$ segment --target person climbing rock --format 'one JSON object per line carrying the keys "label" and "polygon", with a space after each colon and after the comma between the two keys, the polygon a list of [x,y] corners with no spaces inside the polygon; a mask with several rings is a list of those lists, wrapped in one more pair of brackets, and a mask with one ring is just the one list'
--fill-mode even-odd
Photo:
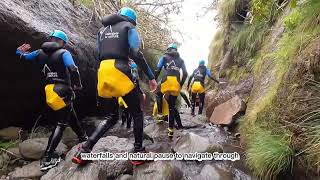
{"label": "person climbing rock", "polygon": [[[180,56],[178,52],[177,45],[173,43],[168,46],[166,53],[161,57],[157,66],[157,71],[156,69],[155,74],[156,80],[159,75],[163,67],[164,71],[162,78],[160,87],[157,94],[164,94],[168,103],[169,107],[169,117],[168,134],[169,138],[173,138],[173,131],[175,116],[177,114],[177,110],[175,106],[176,100],[185,81],[188,75],[186,69],[184,61]],[[161,107],[162,102],[159,102],[158,108]],[[162,112],[162,110],[160,111],[157,112]]]}
{"label": "person climbing rock", "polygon": [[205,65],[205,61],[200,59],[198,68],[194,70],[192,74],[189,78],[187,88],[189,89],[191,81],[193,80],[193,82],[191,86],[191,98],[192,96],[191,105],[191,113],[194,117],[195,113],[196,99],[198,94],[200,100],[199,105],[199,109],[198,113],[199,115],[202,114],[203,108],[204,107],[205,91],[204,85],[206,76],[207,76],[214,81],[219,84],[223,83],[221,82],[220,82],[213,77],[212,76],[210,71]]}
{"label": "person climbing rock", "polygon": [[[143,152],[146,150],[143,146],[143,113],[140,106],[139,92],[134,83],[134,78],[131,72],[129,64],[129,58],[134,60],[148,77],[150,89],[154,91],[157,86],[154,75],[146,62],[142,52],[140,50],[140,40],[136,27],[137,16],[135,11],[127,7],[125,7],[120,9],[118,13],[106,16],[102,20],[103,27],[99,31],[97,35],[100,65],[98,71],[98,83],[97,88],[99,99],[99,108],[103,111],[105,118],[99,125],[87,141],[80,146],[78,152],[76,152],[72,160],[76,164],[83,165],[89,162],[81,159],[81,153],[86,153],[90,152],[99,139],[111,128],[118,122],[118,105],[117,98],[122,97],[125,103],[127,104],[129,113],[132,115],[134,123],[133,131],[135,139],[133,152]],[[134,165],[138,165],[143,163],[143,161],[130,161]]]}
{"label": "person climbing rock", "polygon": [[73,60],[71,53],[63,47],[68,43],[68,36],[63,31],[55,30],[49,35],[50,39],[50,42],[45,42],[41,45],[41,49],[28,53],[31,48],[31,44],[23,44],[17,48],[16,53],[20,58],[21,60],[34,61],[42,66],[42,71],[44,76],[45,86],[46,103],[54,112],[56,120],[56,126],[49,138],[47,147],[43,156],[40,162],[40,170],[45,171],[57,165],[60,161],[60,156],[54,152],[61,139],[63,132],[67,125],[70,125],[73,130],[77,135],[80,142],[87,140],[87,135],[81,126],[73,107],[73,101],[75,98],[74,91],[82,90],[81,78],[77,67]]}

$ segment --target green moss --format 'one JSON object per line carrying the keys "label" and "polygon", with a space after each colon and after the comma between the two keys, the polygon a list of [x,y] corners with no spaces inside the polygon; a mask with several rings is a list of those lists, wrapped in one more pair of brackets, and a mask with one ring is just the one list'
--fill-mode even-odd
{"label": "green moss", "polygon": [[13,141],[0,141],[0,148],[5,149],[6,149],[16,146],[20,141],[21,140],[17,140]]}
{"label": "green moss", "polygon": [[85,6],[89,8],[93,8],[94,4],[93,4],[92,0],[78,0],[76,1],[80,1],[78,2]]}
{"label": "green moss", "polygon": [[276,134],[269,130],[260,127],[256,127],[254,131],[254,137],[253,135],[249,144],[248,143],[247,158],[247,163],[249,167],[253,170],[255,174],[265,179],[269,179],[275,177],[280,173],[284,172],[290,169],[294,152],[290,146],[292,134],[289,132],[284,131],[284,132],[280,134]]}
{"label": "green moss", "polygon": [[231,18],[235,15],[236,5],[236,1],[238,0],[221,0],[223,1],[219,1],[218,8],[219,13],[218,13],[220,17],[220,20],[222,24],[227,24],[229,23]]}
{"label": "green moss", "polygon": [[223,38],[225,37],[224,32],[222,29],[219,29],[216,33],[210,45],[209,61],[208,66],[212,68],[215,65],[223,58],[223,47],[225,39]]}
{"label": "green moss", "polygon": [[226,75],[232,83],[238,84],[240,81],[240,80],[248,78],[248,77],[250,74],[246,68],[244,67],[233,66],[230,70],[227,71],[227,75]]}
{"label": "green moss", "polygon": [[285,16],[284,23],[285,27],[290,30],[294,30],[298,25],[298,24],[301,20],[301,12],[297,11],[293,11],[291,14],[286,17]]}

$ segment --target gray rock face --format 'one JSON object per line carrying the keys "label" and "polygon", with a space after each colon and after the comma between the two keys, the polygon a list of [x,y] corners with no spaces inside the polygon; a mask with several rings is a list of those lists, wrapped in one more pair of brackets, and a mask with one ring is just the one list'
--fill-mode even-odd
{"label": "gray rock face", "polygon": [[35,161],[31,163],[20,168],[16,168],[13,172],[9,173],[9,178],[12,179],[37,179],[41,177],[41,176],[45,174],[45,172],[41,172],[40,169],[40,163],[39,161]]}
{"label": "gray rock face", "polygon": [[29,62],[21,62],[15,55],[16,48],[21,44],[26,42],[32,45],[32,50],[38,49],[43,42],[47,40],[50,32],[56,29],[65,31],[69,37],[70,42],[67,48],[72,54],[75,61],[80,71],[84,88],[81,92],[77,94],[76,106],[77,110],[85,115],[94,109],[95,105],[95,95],[96,87],[95,85],[97,61],[95,59],[94,51],[96,44],[96,34],[101,25],[95,16],[92,16],[92,12],[81,6],[75,7],[67,0],[55,0],[57,1],[44,0],[40,1],[36,0],[30,0],[26,1],[20,0],[2,0],[0,3],[0,39],[2,43],[3,59],[6,59],[5,63],[0,67],[0,75],[7,78],[0,82],[5,83],[10,82],[10,86],[2,86],[2,90],[5,95],[3,101],[8,102],[3,108],[2,118],[7,120],[1,123],[0,127],[6,127],[13,125],[28,128],[32,127],[40,111],[43,111],[44,105],[44,91],[40,84],[41,80],[41,67]]}
{"label": "gray rock face", "polygon": [[[71,162],[72,157],[78,149],[77,145],[70,150],[66,156],[66,161],[59,164],[57,168],[52,168],[54,169],[49,170],[47,174],[40,179],[45,180],[57,179],[62,180],[66,179],[77,180],[85,180],[90,179],[94,180],[111,178],[115,178],[122,174],[128,173],[132,172],[132,165],[127,161],[95,161],[90,163],[83,167],[79,167]],[[120,138],[113,136],[106,136],[108,137],[101,138],[94,147],[92,151],[97,153],[100,152],[110,152],[115,153],[126,152],[130,152],[133,147],[133,142],[132,142],[125,138]]]}
{"label": "gray rock face", "polygon": [[149,179],[156,180],[178,180],[182,179],[183,175],[183,172],[178,168],[171,163],[167,161],[155,161],[157,162],[148,163],[141,165],[134,169],[134,173],[133,178],[135,180],[151,180]]}
{"label": "gray rock face", "polygon": [[200,173],[195,179],[198,180],[232,180],[233,178],[231,173],[228,173],[224,171],[219,170],[215,167],[208,164],[207,163],[202,169]]}
{"label": "gray rock face", "polygon": [[[26,159],[39,160],[42,156],[45,151],[48,142],[48,138],[33,138],[35,139],[30,139],[26,140],[19,144],[19,151],[22,157]],[[67,152],[67,146],[60,142],[57,148],[56,147],[56,152],[59,154],[63,154]]]}

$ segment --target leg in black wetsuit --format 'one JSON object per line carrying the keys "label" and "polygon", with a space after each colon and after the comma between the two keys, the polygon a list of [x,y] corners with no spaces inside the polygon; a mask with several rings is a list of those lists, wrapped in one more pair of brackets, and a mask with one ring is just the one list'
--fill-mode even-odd
{"label": "leg in black wetsuit", "polygon": [[199,109],[198,114],[201,115],[204,107],[205,93],[200,93],[202,94],[199,94],[200,103],[199,104]]}
{"label": "leg in black wetsuit", "polygon": [[173,136],[173,130],[175,122],[174,119],[175,121],[175,115],[177,111],[176,112],[175,105],[177,97],[178,96],[175,96],[169,95],[168,99],[169,109],[169,118],[168,116],[169,124],[168,131],[168,135],[171,139]]}
{"label": "leg in black wetsuit", "polygon": [[195,115],[196,98],[197,94],[198,93],[192,93],[192,97],[191,108],[191,115]]}

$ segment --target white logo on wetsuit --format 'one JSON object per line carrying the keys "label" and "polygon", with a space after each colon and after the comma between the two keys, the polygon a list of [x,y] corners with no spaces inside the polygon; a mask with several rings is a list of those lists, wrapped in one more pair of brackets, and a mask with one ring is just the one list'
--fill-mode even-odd
{"label": "white logo on wetsuit", "polygon": [[177,67],[174,60],[170,60],[172,61],[170,63],[166,63],[167,70],[168,69],[179,71],[180,69],[181,68]]}
{"label": "white logo on wetsuit", "polygon": [[57,72],[52,72],[50,68],[49,68],[47,64],[46,63],[43,67],[43,70],[42,71],[44,75],[46,75],[47,78],[58,78],[58,76]]}
{"label": "white logo on wetsuit", "polygon": [[[100,31],[100,41],[102,41],[104,39],[110,39],[119,38],[119,32],[113,32],[112,27],[111,25],[108,26],[103,29],[103,31]],[[105,34],[103,37],[102,34],[107,30],[105,29],[109,28],[110,32],[105,33]]]}
{"label": "white logo on wetsuit", "polygon": [[203,77],[203,75],[200,71],[199,69],[195,74],[196,77]]}

